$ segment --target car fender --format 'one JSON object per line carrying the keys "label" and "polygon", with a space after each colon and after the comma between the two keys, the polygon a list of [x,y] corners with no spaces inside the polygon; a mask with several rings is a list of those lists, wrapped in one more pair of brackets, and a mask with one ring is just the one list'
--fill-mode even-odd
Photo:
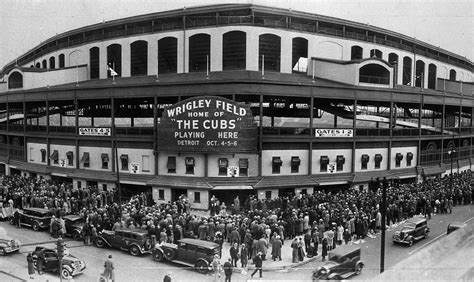
{"label": "car fender", "polygon": [[195,262],[195,266],[196,264],[197,266],[198,262],[203,261],[206,265],[209,270],[211,270],[211,269],[210,265],[208,261],[202,258],[198,258]]}
{"label": "car fender", "polygon": [[139,249],[140,253],[143,253],[142,248],[140,247],[141,246],[135,243],[132,243],[128,245],[128,249],[129,249],[133,246],[135,246]]}
{"label": "car fender", "polygon": [[68,270],[68,271],[72,273],[73,271],[73,270],[71,266],[67,264],[63,264],[62,267]]}
{"label": "car fender", "polygon": [[340,274],[338,273],[331,273],[327,276],[328,280],[339,280],[340,278]]}
{"label": "car fender", "polygon": [[111,247],[111,245],[108,241],[108,240],[103,237],[104,236],[98,235],[96,239],[97,240],[98,239],[102,239],[105,243],[107,246]]}

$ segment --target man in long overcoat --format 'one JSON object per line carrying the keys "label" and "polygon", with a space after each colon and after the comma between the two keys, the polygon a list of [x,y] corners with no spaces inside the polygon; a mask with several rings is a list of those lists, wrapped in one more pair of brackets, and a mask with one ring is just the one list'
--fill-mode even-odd
{"label": "man in long overcoat", "polygon": [[281,262],[281,253],[282,243],[280,235],[277,235],[273,241],[272,242],[272,257],[273,261],[275,261],[277,257]]}

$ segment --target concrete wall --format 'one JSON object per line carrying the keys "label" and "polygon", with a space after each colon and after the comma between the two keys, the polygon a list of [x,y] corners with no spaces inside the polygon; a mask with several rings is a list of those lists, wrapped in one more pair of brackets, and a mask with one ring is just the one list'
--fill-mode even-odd
{"label": "concrete wall", "polygon": [[[309,157],[308,150],[263,150],[262,153],[262,176],[289,175],[308,175],[308,159]],[[282,164],[279,174],[272,174],[272,157],[280,157]],[[298,156],[300,160],[299,173],[291,173],[291,160],[292,156]]]}
{"label": "concrete wall", "polygon": [[236,154],[222,155],[212,154],[208,156],[208,177],[227,177],[227,175],[223,176],[224,175],[219,175],[219,171],[218,160],[221,158],[226,158],[228,161],[228,167],[232,166],[239,167],[239,158],[247,158],[248,160],[248,177],[258,176],[258,155],[254,154]]}
{"label": "concrete wall", "polygon": [[336,156],[340,155],[344,156],[345,160],[345,164],[343,166],[343,171],[336,171],[332,174],[341,173],[347,173],[351,172],[352,168],[352,149],[335,149],[333,150],[313,150],[312,167],[312,174],[327,174],[327,171],[321,172],[320,169],[320,160],[321,156],[328,156],[329,160],[329,163],[336,163]]}
{"label": "concrete wall", "polygon": [[[160,152],[158,159],[158,174],[161,175],[180,176],[201,177],[205,177],[205,158],[204,154],[192,153],[187,154],[181,153]],[[195,161],[194,174],[186,174],[185,157],[193,157]],[[168,156],[176,156],[176,173],[168,173],[167,164]]]}

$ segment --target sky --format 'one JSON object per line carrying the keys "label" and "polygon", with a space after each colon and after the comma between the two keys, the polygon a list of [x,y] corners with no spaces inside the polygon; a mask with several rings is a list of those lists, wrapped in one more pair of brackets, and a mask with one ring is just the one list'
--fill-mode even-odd
{"label": "sky", "polygon": [[231,3],[247,3],[284,8],[340,18],[368,24],[401,33],[450,51],[474,61],[474,44],[473,40],[474,26],[474,0],[468,0],[233,0],[227,1],[217,0],[61,0],[0,0],[0,69],[8,63],[54,35],[84,26],[126,17],[187,7],[216,4]]}

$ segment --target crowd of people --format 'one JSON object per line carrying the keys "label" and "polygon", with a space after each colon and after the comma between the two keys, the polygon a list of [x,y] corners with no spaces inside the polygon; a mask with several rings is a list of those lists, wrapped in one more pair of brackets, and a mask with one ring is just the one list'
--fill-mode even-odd
{"label": "crowd of people", "polygon": [[[158,243],[166,242],[172,243],[184,237],[196,238],[218,242],[222,245],[226,242],[232,245],[230,256],[232,266],[237,266],[237,260],[244,268],[258,256],[264,261],[268,258],[281,260],[281,250],[285,239],[294,239],[290,246],[293,250],[292,262],[303,261],[305,256],[316,256],[321,243],[323,260],[328,251],[340,244],[363,238],[381,229],[381,189],[360,191],[356,189],[350,189],[334,192],[316,191],[312,194],[276,197],[271,199],[257,199],[253,194],[245,199],[235,198],[233,203],[228,203],[232,210],[213,196],[210,201],[210,214],[203,216],[192,212],[190,202],[182,195],[175,201],[164,204],[147,205],[150,201],[144,193],[133,196],[126,204],[118,204],[114,191],[100,191],[95,187],[78,189],[64,183],[58,184],[48,180],[11,175],[2,177],[2,185],[8,188],[5,196],[12,201],[15,208],[38,207],[53,210],[57,219],[67,214],[79,214],[87,218],[83,237],[93,239],[102,229],[111,230],[119,228],[137,228],[146,229],[150,235],[154,235]],[[472,204],[474,196],[470,170],[454,174],[452,180],[449,175],[442,178],[427,179],[421,183],[414,183],[391,185],[387,190],[386,223],[390,225],[420,214],[430,218],[432,214],[452,212],[452,206]]]}

